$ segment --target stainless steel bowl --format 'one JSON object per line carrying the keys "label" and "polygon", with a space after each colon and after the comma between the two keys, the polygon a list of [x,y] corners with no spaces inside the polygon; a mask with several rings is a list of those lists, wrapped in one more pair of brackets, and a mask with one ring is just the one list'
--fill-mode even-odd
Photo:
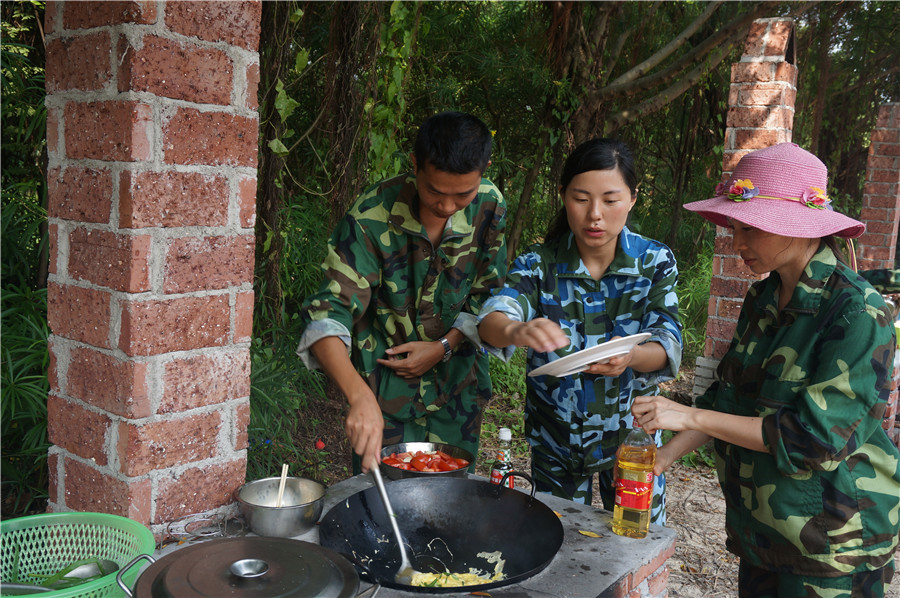
{"label": "stainless steel bowl", "polygon": [[278,537],[292,537],[300,535],[312,529],[320,518],[324,504],[325,486],[311,479],[296,477],[287,477],[281,507],[276,506],[280,477],[272,477],[249,482],[240,487],[235,493],[241,511],[251,531],[261,536]]}
{"label": "stainless steel bowl", "polygon": [[[462,448],[447,444],[426,442],[409,442],[390,445],[383,447],[380,454],[382,459],[395,453],[422,451],[430,452],[439,450],[453,457],[467,460],[470,464],[474,463],[474,456],[468,451]],[[430,478],[439,477],[466,477],[468,468],[464,468],[443,472],[423,472],[415,470],[403,470],[380,462],[380,469],[383,476],[392,480],[419,477],[426,477]]]}

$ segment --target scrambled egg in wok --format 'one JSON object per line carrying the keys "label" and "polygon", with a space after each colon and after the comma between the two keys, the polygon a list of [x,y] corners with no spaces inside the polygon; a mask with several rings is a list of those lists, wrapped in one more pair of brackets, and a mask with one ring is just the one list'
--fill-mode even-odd
{"label": "scrambled egg in wok", "polygon": [[483,558],[495,566],[493,575],[471,567],[468,573],[452,573],[448,572],[436,573],[426,573],[415,571],[412,577],[411,585],[421,587],[457,587],[479,585],[503,580],[505,576],[503,569],[505,562],[501,557],[501,551],[490,553],[478,553],[478,558]]}

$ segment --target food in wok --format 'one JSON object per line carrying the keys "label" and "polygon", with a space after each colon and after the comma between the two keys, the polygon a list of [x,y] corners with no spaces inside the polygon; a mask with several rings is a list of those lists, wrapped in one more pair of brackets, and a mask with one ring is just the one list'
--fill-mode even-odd
{"label": "food in wok", "polygon": [[467,573],[437,572],[428,573],[416,571],[412,576],[411,585],[421,587],[460,587],[478,585],[505,580],[503,569],[505,562],[501,557],[501,551],[490,553],[483,552],[476,555],[495,565],[493,574],[471,567]]}

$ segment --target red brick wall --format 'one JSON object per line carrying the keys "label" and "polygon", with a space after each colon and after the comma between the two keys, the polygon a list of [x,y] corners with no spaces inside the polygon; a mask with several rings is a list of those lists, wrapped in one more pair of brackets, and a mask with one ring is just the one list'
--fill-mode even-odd
{"label": "red brick wall", "polygon": [[857,240],[859,269],[877,269],[894,268],[900,218],[900,103],[889,103],[880,107],[876,127],[872,134],[867,163],[866,182],[864,187],[862,212],[860,216],[867,226],[866,232]]}
{"label": "red brick wall", "polygon": [[664,598],[668,595],[667,586],[669,571],[666,561],[675,553],[675,542],[673,541],[664,551],[655,557],[649,562],[642,565],[616,582],[604,596],[608,595],[617,598]]}
{"label": "red brick wall", "polygon": [[[722,182],[726,180],[743,155],[753,150],[791,141],[798,70],[793,55],[793,24],[789,18],[758,19],[751,26],[741,60],[733,65],[723,160]],[[751,283],[757,279],[733,252],[730,229],[717,227],[704,357],[717,360],[723,356],[731,340],[742,301]],[[709,196],[713,195],[713,184]]]}
{"label": "red brick wall", "polygon": [[233,490],[244,481],[249,413],[249,346],[252,323],[255,203],[258,132],[257,98],[261,4],[257,1],[177,2],[136,1],[84,2],[48,2],[45,19],[49,170],[48,175],[51,257],[48,308],[51,354],[48,423],[50,442],[50,511],[83,510],[120,514],[161,529],[167,522],[188,514],[230,508]]}
{"label": "red brick wall", "polygon": [[[889,103],[880,107],[876,127],[871,136],[861,218],[867,225],[866,232],[857,240],[859,269],[891,269],[895,267],[896,252],[900,222],[900,103]],[[892,388],[882,426],[896,445],[900,446],[900,356],[895,362]]]}

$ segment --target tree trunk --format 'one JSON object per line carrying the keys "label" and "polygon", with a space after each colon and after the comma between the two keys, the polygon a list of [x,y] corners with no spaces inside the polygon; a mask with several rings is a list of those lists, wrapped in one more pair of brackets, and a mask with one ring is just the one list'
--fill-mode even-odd
{"label": "tree trunk", "polygon": [[531,200],[533,196],[537,180],[542,170],[542,164],[550,136],[548,128],[543,128],[539,138],[535,159],[526,175],[516,211],[512,220],[512,226],[507,232],[507,258],[510,264],[518,254],[521,236],[525,226]]}
{"label": "tree trunk", "polygon": [[257,298],[256,310],[262,310],[271,316],[270,322],[282,322],[283,293],[281,287],[280,273],[283,249],[280,218],[284,203],[283,197],[284,189],[280,188],[279,180],[284,163],[284,159],[268,149],[268,142],[281,136],[285,128],[275,107],[276,83],[284,70],[289,69],[295,52],[291,44],[293,26],[289,17],[296,7],[294,2],[264,2],[262,6],[260,56],[260,94],[259,109],[261,125],[261,142],[259,152],[256,228],[256,266],[258,277],[255,283]]}
{"label": "tree trunk", "polygon": [[322,125],[329,139],[329,150],[326,162],[337,167],[330,175],[330,192],[328,197],[333,225],[340,219],[364,183],[365,169],[359,166],[365,162],[367,147],[361,126],[365,100],[372,95],[374,87],[372,77],[367,81],[360,81],[361,74],[374,72],[379,29],[377,21],[381,8],[380,3],[348,2],[340,4],[340,8],[333,11],[330,27],[326,93],[322,108],[325,119]]}
{"label": "tree trunk", "polygon": [[832,19],[825,17],[824,23],[820,22],[821,34],[816,36],[820,48],[818,54],[821,61],[818,71],[818,80],[816,90],[816,96],[813,106],[813,122],[810,137],[810,144],[809,151],[818,156],[819,140],[827,99],[827,92],[830,81],[831,61],[828,50],[831,43],[832,29]]}

